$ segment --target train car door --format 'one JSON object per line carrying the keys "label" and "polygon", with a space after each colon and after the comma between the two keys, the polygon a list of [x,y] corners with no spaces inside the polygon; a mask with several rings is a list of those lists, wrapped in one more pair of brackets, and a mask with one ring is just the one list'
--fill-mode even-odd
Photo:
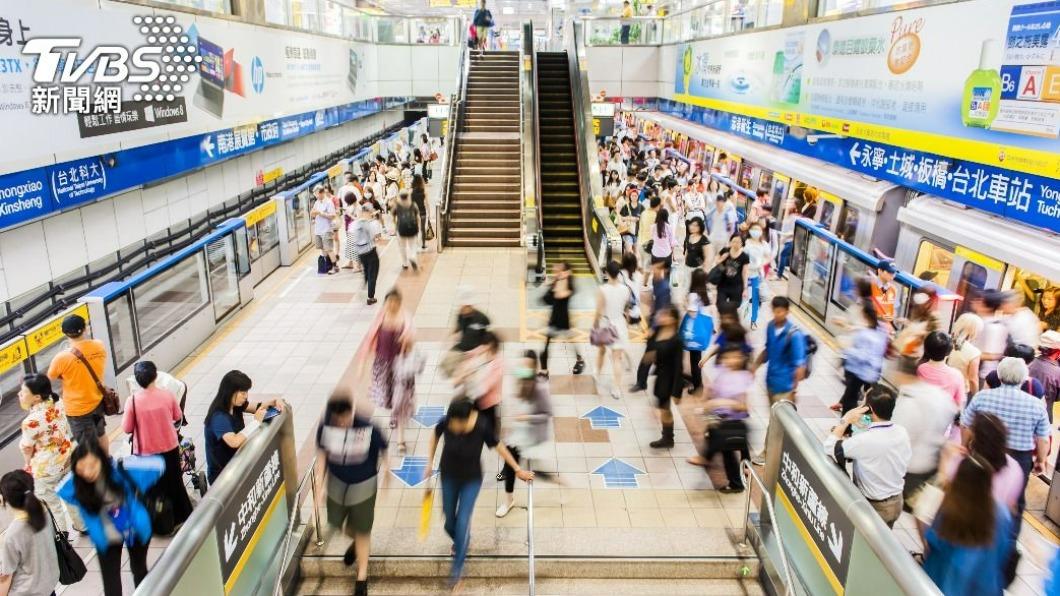
{"label": "train car door", "polygon": [[950,269],[947,287],[964,298],[961,308],[961,313],[971,308],[973,302],[981,296],[984,290],[1000,288],[1004,274],[1005,266],[1002,262],[962,246],[957,246],[954,251],[952,268]]}

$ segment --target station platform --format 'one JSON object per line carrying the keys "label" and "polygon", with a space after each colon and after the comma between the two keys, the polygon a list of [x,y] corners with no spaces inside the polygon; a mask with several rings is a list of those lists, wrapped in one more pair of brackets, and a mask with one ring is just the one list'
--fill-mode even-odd
{"label": "station platform", "polygon": [[[532,463],[532,469],[553,473],[553,478],[534,483],[534,520],[539,594],[641,594],[762,593],[756,581],[732,578],[757,576],[757,558],[742,544],[745,495],[725,495],[712,490],[724,480],[688,463],[703,432],[695,417],[696,398],[682,399],[675,448],[658,451],[647,446],[660,432],[646,393],[634,393],[615,399],[597,390],[594,353],[585,336],[574,335],[573,341],[553,346],[551,387],[556,419],[554,451]],[[449,344],[459,288],[472,288],[504,342],[505,357],[512,362],[524,348],[541,349],[545,308],[538,297],[542,289],[526,286],[524,255],[519,249],[449,249],[440,255],[432,249],[422,256],[419,274],[402,273],[396,245],[382,247],[380,289],[399,288],[415,317],[417,346],[426,356],[427,368],[417,380],[417,420],[407,432],[408,454],[389,453],[390,474],[378,496],[373,536],[373,594],[431,593],[442,588],[450,546],[441,528],[440,498],[426,542],[417,538],[424,484],[410,484],[400,477],[407,459],[426,456],[432,423],[454,394],[436,366]],[[259,297],[172,372],[189,384],[186,436],[193,437],[202,454],[202,421],[222,374],[234,368],[253,378],[252,400],[280,397],[292,406],[300,469],[306,470],[314,454],[313,435],[326,400],[337,386],[353,387],[359,401],[366,401],[367,380],[357,378],[354,356],[378,306],[366,306],[362,277],[346,269],[336,276],[317,276],[311,255],[265,281]],[[483,467],[488,473],[474,513],[466,593],[525,594],[526,577],[527,487],[516,487],[516,508],[499,520],[494,513],[504,491],[491,472],[499,469],[499,458],[489,452]],[[798,322],[821,340],[813,374],[799,387],[799,412],[822,437],[837,420],[828,407],[843,390],[831,339],[795,313]],[[349,539],[331,536],[320,549],[310,543],[302,562],[301,594],[348,594],[353,580],[340,561]],[[1042,594],[1046,566],[1056,547],[1056,536],[1040,523],[1025,523],[1021,537],[1024,555],[1012,594]],[[769,410],[761,378],[751,398],[752,446],[760,449]],[[584,287],[573,308],[576,325],[589,329],[592,280],[579,280]],[[904,515],[894,530],[911,552],[921,549],[912,519]],[[98,573],[90,563],[89,578],[59,594],[102,594]],[[1031,480],[1030,508],[1044,508],[1044,493]],[[577,350],[586,357],[587,370],[578,376],[569,374]],[[152,541],[149,563],[153,563],[167,544],[163,538]],[[376,411],[374,422],[388,430],[386,411]],[[95,555],[82,538],[78,547],[88,562]],[[755,331],[751,341],[759,347],[762,331]],[[643,343],[634,338],[634,360]],[[615,413],[601,416],[598,407]]]}

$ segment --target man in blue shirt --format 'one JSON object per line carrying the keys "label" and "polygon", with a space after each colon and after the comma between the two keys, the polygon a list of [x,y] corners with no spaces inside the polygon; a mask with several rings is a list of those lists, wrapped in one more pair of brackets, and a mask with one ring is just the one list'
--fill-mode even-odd
{"label": "man in blue shirt", "polygon": [[771,404],[781,400],[794,401],[798,383],[804,378],[806,369],[806,341],[802,331],[788,320],[790,302],[786,297],[777,296],[772,299],[773,321],[767,328],[765,349],[758,355],[753,370],[767,362],[766,379],[767,391]]}

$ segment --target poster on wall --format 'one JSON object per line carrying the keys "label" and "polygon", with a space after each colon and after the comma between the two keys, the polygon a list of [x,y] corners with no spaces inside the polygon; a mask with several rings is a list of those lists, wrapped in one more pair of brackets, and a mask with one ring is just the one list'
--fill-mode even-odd
{"label": "poster on wall", "polygon": [[[6,0],[0,18],[11,28],[0,26],[0,125],[9,137],[20,140],[0,147],[0,175],[27,165],[69,160],[248,124],[349,104],[376,96],[374,48],[367,44],[113,2]],[[56,147],[69,148],[57,156]]]}
{"label": "poster on wall", "polygon": [[673,99],[685,103],[959,159],[1045,177],[1060,178],[1060,3],[1023,0],[975,0],[702,41],[678,46]]}

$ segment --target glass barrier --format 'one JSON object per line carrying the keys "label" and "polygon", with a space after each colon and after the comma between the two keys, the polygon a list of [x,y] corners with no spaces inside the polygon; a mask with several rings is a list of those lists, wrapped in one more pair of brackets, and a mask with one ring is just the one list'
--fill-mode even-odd
{"label": "glass barrier", "polygon": [[131,302],[129,294],[125,293],[106,304],[106,308],[110,338],[111,353],[115,370],[124,370],[137,358],[138,354]]}
{"label": "glass barrier", "polygon": [[663,17],[653,16],[636,16],[624,18],[620,16],[586,17],[582,19],[588,26],[587,46],[614,45],[654,45],[680,43],[752,29],[776,26],[782,24],[784,0],[715,0],[700,6]]}
{"label": "glass barrier", "polygon": [[329,0],[265,0],[265,17],[267,22],[367,42],[389,44],[417,44],[454,45],[459,41],[461,32],[460,19],[456,17],[409,17],[367,14],[352,6]]}
{"label": "glass barrier", "polygon": [[235,248],[236,252],[238,277],[242,278],[246,276],[250,273],[250,260],[247,230],[244,226],[243,228],[237,228],[235,232]]}
{"label": "glass barrier", "polygon": [[220,320],[240,304],[240,301],[233,235],[226,235],[206,245],[206,255],[209,273],[210,288],[213,298],[215,320]]}
{"label": "glass barrier", "polygon": [[226,14],[231,14],[230,0],[154,0],[157,2],[206,11],[210,12]]}
{"label": "glass barrier", "polygon": [[201,252],[196,252],[164,271],[153,277],[146,283],[133,289],[133,294],[142,345],[145,352],[150,349],[170,332],[207,304],[209,300]]}
{"label": "glass barrier", "polygon": [[298,250],[301,250],[308,246],[312,240],[310,229],[309,208],[311,197],[309,190],[304,190],[293,197],[294,220],[295,224]]}
{"label": "glass barrier", "polygon": [[818,17],[851,15],[857,13],[882,12],[898,8],[904,9],[952,1],[952,0],[823,0],[818,0]]}
{"label": "glass barrier", "polygon": [[266,217],[256,224],[259,245],[261,253],[264,254],[279,245],[279,236],[277,226],[277,219],[275,214]]}
{"label": "glass barrier", "polygon": [[9,341],[0,348],[0,430],[1,436],[10,436],[17,432],[25,414],[19,404],[18,393],[20,389],[22,379],[26,371],[25,360],[27,353],[26,342],[21,336],[16,339]]}

